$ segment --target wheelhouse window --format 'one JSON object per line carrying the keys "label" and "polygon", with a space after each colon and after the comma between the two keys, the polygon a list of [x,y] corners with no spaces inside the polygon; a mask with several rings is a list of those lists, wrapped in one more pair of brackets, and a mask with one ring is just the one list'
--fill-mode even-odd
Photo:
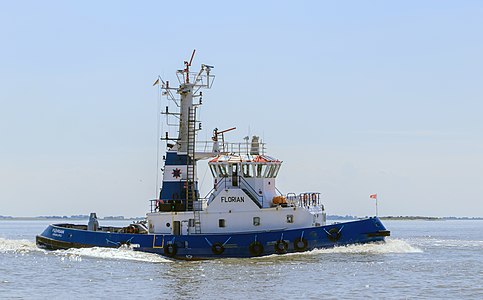
{"label": "wheelhouse window", "polygon": [[216,164],[210,165],[210,170],[213,176],[220,178],[227,177],[235,175],[238,176],[242,176],[246,178],[256,177],[257,178],[276,178],[280,169],[281,165],[278,163],[264,163],[244,162],[240,164]]}
{"label": "wheelhouse window", "polygon": [[242,164],[242,172],[244,177],[252,177],[252,170],[249,164]]}
{"label": "wheelhouse window", "polygon": [[227,177],[228,175],[226,168],[226,166],[224,165],[220,165],[218,166],[219,172],[219,177]]}
{"label": "wheelhouse window", "polygon": [[257,164],[255,168],[256,172],[256,177],[258,178],[267,177],[270,165],[261,164]]}
{"label": "wheelhouse window", "polygon": [[278,176],[278,171],[279,173],[280,167],[281,165],[279,164],[277,165],[275,165],[275,170],[273,176],[274,178]]}
{"label": "wheelhouse window", "polygon": [[209,167],[212,174],[214,178],[218,177],[218,173],[216,169],[216,166],[212,165],[209,166]]}

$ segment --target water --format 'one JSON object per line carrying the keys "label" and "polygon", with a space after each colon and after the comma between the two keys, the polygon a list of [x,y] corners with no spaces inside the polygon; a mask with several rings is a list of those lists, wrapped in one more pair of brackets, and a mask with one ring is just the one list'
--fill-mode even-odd
{"label": "water", "polygon": [[[392,233],[386,244],[357,245],[324,250],[316,250],[306,253],[248,259],[225,259],[196,262],[173,262],[156,255],[136,252],[129,249],[105,249],[101,248],[46,251],[36,248],[33,238],[47,226],[50,221],[0,221],[0,299],[83,299],[90,297],[97,299],[117,299],[136,298],[159,299],[231,299],[236,298],[259,299],[330,299],[370,297],[400,299],[415,298],[422,299],[449,298],[483,299],[483,221],[389,221],[383,222]],[[123,225],[128,223],[116,221],[102,225]]]}

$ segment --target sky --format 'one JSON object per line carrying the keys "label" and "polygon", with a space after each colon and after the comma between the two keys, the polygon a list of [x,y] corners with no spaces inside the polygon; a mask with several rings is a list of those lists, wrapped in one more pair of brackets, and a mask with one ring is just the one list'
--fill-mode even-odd
{"label": "sky", "polygon": [[[183,6],[177,1],[0,1],[0,215],[25,216],[84,214],[142,216],[150,209],[148,200],[156,197],[157,89],[151,85],[158,75],[175,83],[175,73],[195,48],[194,69],[203,63],[213,65],[216,78],[212,90],[205,91],[199,116],[203,122],[200,140],[209,139],[213,128],[238,127],[226,137],[235,143],[247,135],[259,135],[267,145],[268,153],[284,162],[276,183],[281,192],[320,191],[328,214],[374,216],[375,204],[368,195],[378,193],[379,215],[483,216],[483,1],[248,1],[235,2],[229,1],[185,1]],[[205,191],[211,188],[212,176],[201,167],[199,177]]]}

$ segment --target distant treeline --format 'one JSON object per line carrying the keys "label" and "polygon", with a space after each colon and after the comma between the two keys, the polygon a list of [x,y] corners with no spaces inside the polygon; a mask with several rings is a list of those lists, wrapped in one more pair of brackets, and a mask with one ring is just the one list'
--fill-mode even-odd
{"label": "distant treeline", "polygon": [[[10,220],[8,219],[17,220],[34,220],[39,219],[37,220],[53,219],[60,220],[58,219],[67,220],[85,220],[89,219],[89,215],[82,215],[60,216],[48,216],[26,217],[20,217],[6,216],[0,215],[0,220],[5,219]],[[137,220],[144,219],[144,217],[131,217],[127,218],[123,216],[105,216],[107,217],[100,218],[98,219],[105,220]]]}
{"label": "distant treeline", "polygon": [[416,216],[383,216],[385,217],[380,217],[380,219],[385,220],[483,220],[483,217],[456,217],[452,216],[448,217],[436,217]]}
{"label": "distant treeline", "polygon": [[[483,217],[456,217],[452,216],[448,217],[437,217],[415,216],[383,216],[379,218],[382,220],[483,220]],[[39,219],[57,219],[78,220],[82,220],[89,219],[89,215],[82,215],[60,216],[48,216],[26,217],[22,217],[4,216],[0,215],[0,219],[32,220]],[[327,219],[332,220],[355,220],[363,218],[368,218],[368,216],[362,217],[347,215],[343,216],[339,215],[327,215]],[[99,219],[104,220],[141,220],[145,217],[135,217],[113,216],[107,216]]]}
{"label": "distant treeline", "polygon": [[[433,221],[440,220],[483,220],[483,217],[457,217],[453,216],[445,217],[438,217],[416,216],[380,216],[382,217],[378,217],[382,220],[435,220]],[[370,216],[361,217],[349,215],[342,216],[338,215],[327,215],[327,219],[332,220],[355,220],[363,218],[367,218]]]}

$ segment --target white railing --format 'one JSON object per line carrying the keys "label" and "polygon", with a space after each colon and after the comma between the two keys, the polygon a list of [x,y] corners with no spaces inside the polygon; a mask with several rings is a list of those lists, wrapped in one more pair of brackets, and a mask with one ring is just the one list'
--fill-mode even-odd
{"label": "white railing", "polygon": [[[243,155],[251,154],[254,155],[258,154],[265,155],[266,151],[266,143],[259,143],[259,147],[254,147],[249,143],[244,142],[234,143],[230,143],[224,142],[226,143],[220,143],[219,148],[220,153],[229,153]],[[213,141],[197,141],[195,144],[195,152],[199,152],[206,153],[213,152]],[[185,142],[178,142],[181,143],[187,143]]]}

